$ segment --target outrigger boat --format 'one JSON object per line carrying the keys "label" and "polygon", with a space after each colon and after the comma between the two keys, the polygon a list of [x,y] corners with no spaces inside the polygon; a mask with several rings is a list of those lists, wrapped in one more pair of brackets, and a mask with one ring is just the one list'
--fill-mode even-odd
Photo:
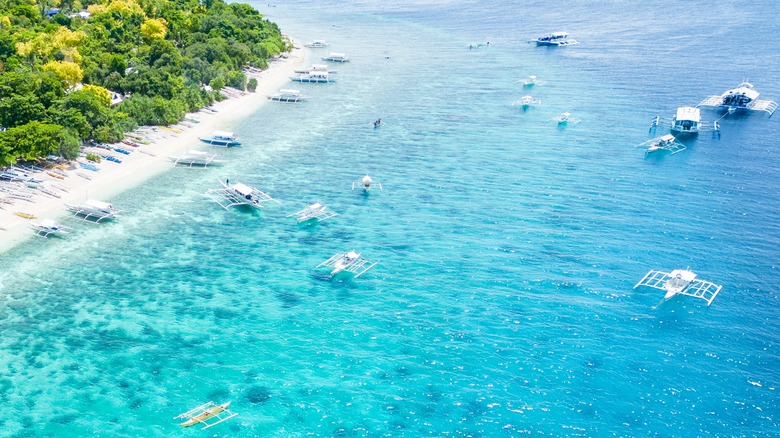
{"label": "outrigger boat", "polygon": [[327,267],[332,269],[330,276],[332,277],[342,272],[354,274],[354,278],[358,278],[374,266],[379,262],[371,262],[368,260],[360,257],[361,254],[354,251],[350,251],[345,253],[337,253],[325,261],[319,264],[316,268]]}
{"label": "outrigger boat", "polygon": [[529,88],[537,85],[543,85],[547,82],[539,79],[536,75],[531,75],[526,78],[516,81],[516,83],[522,83],[524,88],[525,87]]}
{"label": "outrigger boat", "polygon": [[768,113],[770,118],[778,106],[776,102],[769,100],[759,100],[759,93],[750,82],[743,82],[733,89],[728,90],[720,96],[710,96],[697,105],[699,107],[706,107],[724,109],[730,114],[738,110],[763,111]]}
{"label": "outrigger boat", "polygon": [[663,301],[667,301],[676,295],[684,295],[702,299],[706,301],[709,306],[720,291],[722,287],[711,282],[699,279],[696,274],[687,269],[677,269],[670,272],[665,272],[654,270],[650,270],[633,288],[644,286],[666,291]]}
{"label": "outrigger boat", "polygon": [[662,136],[654,138],[643,143],[640,146],[646,147],[646,154],[662,150],[668,151],[672,155],[682,151],[687,148],[681,143],[671,134],[667,134]]}
{"label": "outrigger boat", "polygon": [[268,97],[270,100],[275,101],[287,103],[293,103],[308,99],[308,97],[302,94],[300,90],[292,89],[280,89],[278,93]]}
{"label": "outrigger boat", "polygon": [[526,95],[520,99],[513,102],[511,106],[520,106],[524,111],[528,110],[532,106],[536,106],[541,104],[541,99],[534,99],[531,95]]}
{"label": "outrigger boat", "polygon": [[187,153],[179,157],[168,157],[174,162],[174,166],[201,167],[207,167],[210,165],[220,165],[226,162],[225,160],[218,159],[216,154],[195,150],[189,150]]}
{"label": "outrigger boat", "polygon": [[[352,191],[359,187],[363,185],[363,188],[366,192],[370,190],[373,180],[370,176],[366,175],[359,181],[354,181],[352,184]],[[382,190],[382,187],[381,183],[378,183],[374,186]]]}
{"label": "outrigger boat", "polygon": [[30,226],[36,235],[40,237],[47,238],[51,235],[60,237],[64,237],[74,230],[51,219],[44,219],[37,223],[31,223]]}
{"label": "outrigger boat", "polygon": [[572,124],[576,124],[580,122],[580,119],[572,117],[570,112],[565,112],[548,120],[557,122],[559,126],[563,125]]}
{"label": "outrigger boat", "polygon": [[222,131],[217,130],[213,132],[211,137],[199,137],[199,140],[205,143],[217,146],[227,147],[236,146],[240,146],[241,144],[240,140],[236,136],[234,132]]}
{"label": "outrigger boat", "polygon": [[228,410],[231,401],[218,405],[212,401],[209,402],[174,417],[175,420],[188,419],[180,424],[181,427],[188,427],[200,424],[204,425],[201,430],[207,429],[230,419],[238,415],[238,414]]}
{"label": "outrigger boat", "polygon": [[329,46],[329,44],[324,40],[314,40],[312,41],[304,44],[305,47],[312,48],[324,48]]}
{"label": "outrigger boat", "polygon": [[299,224],[300,223],[311,220],[316,220],[319,222],[332,218],[338,215],[320,203],[314,203],[299,211],[286,216],[289,217],[296,217]]}
{"label": "outrigger boat", "polygon": [[[701,121],[700,108],[690,107],[679,107],[675,115],[672,120],[670,130],[677,135],[696,135],[701,132],[710,132],[719,133],[720,126],[717,121],[711,123]],[[656,117],[651,125],[651,129],[660,123],[660,118]]]}
{"label": "outrigger boat", "polygon": [[330,78],[328,71],[313,71],[306,74],[302,74],[290,78],[291,80],[304,83],[326,83],[335,82],[336,79]]}
{"label": "outrigger boat", "polygon": [[529,42],[536,42],[537,46],[560,46],[575,45],[580,43],[576,40],[569,38],[569,34],[566,32],[554,32],[549,34],[538,37],[538,38]]}
{"label": "outrigger boat", "polygon": [[273,202],[280,203],[280,202],[261,191],[253,187],[241,183],[229,184],[229,180],[225,182],[219,181],[223,188],[209,190],[206,194],[210,197],[222,207],[227,210],[231,207],[245,205],[259,210],[263,208],[267,202]]}
{"label": "outrigger boat", "polygon": [[79,205],[64,204],[69,211],[74,212],[74,216],[80,216],[83,220],[92,221],[98,223],[106,219],[114,219],[118,217],[121,210],[116,209],[109,203],[90,199]]}
{"label": "outrigger boat", "polygon": [[331,52],[329,55],[321,58],[323,61],[336,62],[344,63],[345,62],[349,62],[350,60],[345,53],[335,52]]}

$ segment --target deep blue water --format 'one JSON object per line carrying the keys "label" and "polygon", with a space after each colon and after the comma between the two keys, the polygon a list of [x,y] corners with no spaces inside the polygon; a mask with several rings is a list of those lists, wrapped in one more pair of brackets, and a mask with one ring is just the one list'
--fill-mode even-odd
{"label": "deep blue water", "polygon": [[[6,436],[205,436],[206,432],[180,429],[172,417],[204,401],[232,401],[238,418],[209,430],[214,436],[777,436],[780,424],[778,291],[779,193],[778,120],[762,114],[724,117],[720,140],[704,134],[686,141],[687,151],[647,158],[638,144],[650,138],[649,121],[750,80],[767,99],[780,100],[780,60],[773,36],[777,16],[773,3],[712,4],[708,2],[575,2],[553,9],[548,2],[292,2],[254,5],[298,40],[327,39],[334,51],[346,51],[354,61],[338,66],[336,84],[299,86],[313,98],[302,105],[268,105],[234,128],[244,139],[244,147],[221,152],[232,162],[218,170],[175,169],[112,201],[128,211],[120,221],[95,227],[71,221],[79,230],[69,241],[36,239],[0,257],[0,329],[0,399],[7,408],[0,431]],[[724,287],[712,305],[679,296],[657,307],[663,292],[631,287],[650,269],[689,268]],[[260,213],[221,209],[203,194],[225,177],[256,185],[284,203]],[[314,267],[335,252],[354,249],[380,264],[361,278],[330,280]],[[340,215],[319,225],[297,226],[287,215],[316,200],[326,204]],[[525,41],[556,29],[568,31],[581,45],[554,49],[535,47]],[[350,189],[367,172],[385,188],[366,196]],[[548,119],[567,110],[582,122],[562,129]],[[510,104],[529,92],[543,103],[524,112]],[[531,73],[548,82],[529,91],[515,82]],[[491,44],[469,51],[469,43]],[[377,116],[387,125],[372,129]]]}

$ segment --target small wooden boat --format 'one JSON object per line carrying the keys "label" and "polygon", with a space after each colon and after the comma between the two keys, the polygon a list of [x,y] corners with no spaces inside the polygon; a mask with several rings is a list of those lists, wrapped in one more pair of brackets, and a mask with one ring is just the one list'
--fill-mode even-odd
{"label": "small wooden boat", "polygon": [[218,406],[213,402],[209,402],[177,416],[173,419],[181,419],[186,418],[188,419],[179,425],[182,427],[189,427],[198,424],[204,424],[203,430],[209,428],[234,417],[239,414],[227,410],[231,402],[229,401]]}
{"label": "small wooden boat", "polygon": [[37,219],[37,215],[36,217],[35,215],[23,212],[15,211],[13,214],[26,219]]}

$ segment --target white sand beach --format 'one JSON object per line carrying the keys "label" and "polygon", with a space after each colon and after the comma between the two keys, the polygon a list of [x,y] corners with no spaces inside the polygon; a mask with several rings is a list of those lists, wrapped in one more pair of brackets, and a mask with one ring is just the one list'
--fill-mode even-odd
{"label": "white sand beach", "polygon": [[[198,120],[200,123],[188,123],[171,130],[160,128],[147,137],[152,142],[136,147],[118,145],[132,152],[128,155],[112,154],[123,161],[119,163],[104,162],[98,165],[102,170],[95,172],[80,168],[64,171],[67,177],[60,179],[43,172],[36,172],[35,177],[44,180],[44,184],[68,189],[57,193],[62,197],[48,196],[42,192],[37,192],[31,201],[15,200],[13,204],[2,204],[0,211],[0,252],[5,252],[29,238],[36,238],[29,224],[44,219],[56,219],[70,214],[65,204],[80,204],[88,198],[108,202],[119,193],[134,188],[156,175],[173,168],[170,156],[179,156],[199,143],[198,137],[206,137],[216,130],[230,130],[237,122],[250,116],[270,99],[266,98],[287,84],[296,69],[304,65],[310,56],[309,49],[295,48],[283,58],[270,63],[267,70],[249,76],[257,79],[258,83],[255,93],[247,92],[214,104],[216,112],[202,111],[195,114],[188,114],[187,118]],[[38,219],[25,219],[14,212],[35,216]],[[89,176],[91,180],[79,175]]]}

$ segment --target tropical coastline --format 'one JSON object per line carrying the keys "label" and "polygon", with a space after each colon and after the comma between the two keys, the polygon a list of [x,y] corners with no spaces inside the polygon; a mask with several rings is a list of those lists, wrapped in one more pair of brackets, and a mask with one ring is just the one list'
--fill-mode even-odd
{"label": "tropical coastline", "polygon": [[[219,148],[202,144],[198,138],[209,136],[213,131],[229,129],[255,112],[269,101],[268,97],[286,84],[294,70],[303,66],[309,57],[310,49],[297,47],[268,64],[270,68],[253,74],[258,83],[255,92],[247,92],[215,103],[212,107],[216,112],[200,111],[186,117],[200,122],[175,129],[162,127],[156,129],[156,134],[149,144],[143,144],[135,148],[124,147],[133,151],[129,154],[122,156],[122,162],[117,164],[104,161],[99,172],[89,172],[91,179],[82,178],[78,173],[86,173],[74,161],[64,180],[56,179],[43,171],[35,172],[34,176],[66,187],[68,192],[60,192],[60,198],[45,196],[41,193],[28,202],[19,201],[0,210],[0,253],[7,251],[35,236],[28,224],[43,218],[56,219],[71,213],[66,209],[66,204],[78,204],[88,199],[94,199],[107,202],[122,192],[132,189],[160,173],[173,168],[170,156],[178,156],[189,150],[200,150],[205,148],[219,152]],[[17,216],[15,212],[33,216],[37,219],[27,219]],[[113,207],[122,209],[121,204]]]}
{"label": "tropical coastline", "polygon": [[[353,61],[338,65],[333,84],[300,84],[306,103],[261,105],[253,115],[212,127],[236,132],[244,145],[229,150],[179,142],[204,120],[176,135],[165,129],[154,134],[178,145],[171,156],[192,148],[216,153],[228,162],[213,168],[164,170],[172,164],[159,152],[160,173],[134,188],[104,198],[125,211],[118,220],[94,225],[64,217],[76,230],[66,238],[32,239],[0,255],[0,372],[0,395],[6,404],[5,436],[226,436],[235,437],[352,436],[773,436],[780,425],[778,288],[780,177],[777,116],[733,113],[722,118],[723,137],[704,133],[681,140],[685,150],[647,152],[643,143],[670,128],[665,123],[648,133],[648,123],[750,79],[765,99],[780,100],[772,17],[764,7],[693,0],[659,20],[667,5],[661,0],[637,3],[627,15],[624,2],[568,1],[565,8],[551,8],[549,2],[379,1],[252,3],[263,16],[303,42],[323,38],[330,46],[312,50],[307,65],[332,51],[346,52]],[[723,288],[706,300],[638,286],[659,272],[687,270]],[[263,208],[222,208],[205,194],[227,179],[259,188],[280,201]],[[380,263],[364,275],[334,274],[327,257],[348,251]],[[339,215],[322,223],[298,223],[293,212],[318,201]],[[528,45],[529,38],[565,30],[581,44],[561,47]],[[193,422],[224,411],[239,414],[205,432]],[[383,186],[366,191],[354,185],[367,173]],[[229,116],[224,101],[217,113],[188,116],[202,120]],[[581,121],[562,124],[553,118],[565,112]],[[522,108],[524,94],[542,102]],[[705,121],[724,114],[701,109]],[[532,75],[539,80],[531,87],[521,82]]]}

